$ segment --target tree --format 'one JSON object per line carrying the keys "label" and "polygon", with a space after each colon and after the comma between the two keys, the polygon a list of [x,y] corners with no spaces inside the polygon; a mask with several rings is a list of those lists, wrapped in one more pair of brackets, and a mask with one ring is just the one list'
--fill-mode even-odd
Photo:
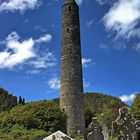
{"label": "tree", "polygon": [[122,102],[119,98],[111,96],[98,93],[86,93],[85,95],[84,93],[85,110],[85,118],[86,126],[88,125],[91,120],[92,117],[97,116],[99,120],[99,121],[102,125],[102,121],[106,126],[111,127],[112,121],[114,121],[118,116],[118,112],[119,108],[123,107],[121,106],[126,106],[126,104]]}
{"label": "tree", "polygon": [[[119,108],[120,108],[124,106],[128,106],[123,102],[119,99],[119,98],[108,95],[106,95],[99,93],[92,92],[90,93],[85,93],[84,96],[85,113],[85,118],[86,128],[89,125],[92,120],[92,117],[96,116],[98,117],[100,122],[104,121],[104,124],[111,127],[112,121],[114,121],[118,116],[118,112]],[[53,101],[59,105],[59,98],[54,99]],[[101,118],[104,117],[103,119]]]}
{"label": "tree", "polygon": [[23,98],[22,101],[22,105],[26,104],[25,103],[25,98]]}
{"label": "tree", "polygon": [[140,120],[140,93],[136,95],[136,97],[133,102],[131,106],[131,110],[133,115],[134,115],[135,118]]}
{"label": "tree", "polygon": [[95,115],[95,113],[91,105],[87,102],[85,104],[85,121],[86,129],[91,122],[92,120],[92,116],[93,118]]}
{"label": "tree", "polygon": [[51,101],[40,101],[38,102],[34,102],[23,105],[20,105],[15,107],[10,111],[10,115],[12,118],[15,124],[17,124],[22,125],[28,129],[41,129],[41,130],[54,132],[58,130],[65,130],[66,126],[66,115],[64,111],[60,109],[58,105]]}
{"label": "tree", "polygon": [[11,94],[9,94],[9,92],[2,88],[0,88],[0,112],[4,111],[8,111],[13,107],[17,105],[17,97],[16,97]]}
{"label": "tree", "polygon": [[20,105],[24,105],[25,103],[25,98],[22,98],[20,95],[19,98],[18,104]]}
{"label": "tree", "polygon": [[41,101],[37,102],[27,103],[24,105],[19,105],[14,107],[9,111],[0,113],[0,139],[5,140],[13,140],[17,139],[24,140],[37,140],[42,139],[45,137],[58,130],[65,132],[66,128],[66,115],[64,111],[60,109],[60,108],[57,104],[52,101]]}
{"label": "tree", "polygon": [[22,104],[22,97],[20,95],[19,98],[18,104]]}

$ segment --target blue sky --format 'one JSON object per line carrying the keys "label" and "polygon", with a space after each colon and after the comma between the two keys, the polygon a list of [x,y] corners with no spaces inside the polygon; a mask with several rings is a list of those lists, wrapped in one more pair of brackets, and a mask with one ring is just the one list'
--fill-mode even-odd
{"label": "blue sky", "polygon": [[[17,96],[25,97],[26,101],[33,101],[47,99],[58,98],[60,93],[59,88],[60,80],[60,60],[61,38],[61,7],[65,0],[0,0],[0,25],[1,29],[0,34],[0,86]],[[127,0],[76,0],[80,8],[80,15],[81,41],[82,53],[84,88],[84,92],[91,92],[95,91],[119,97],[124,101],[131,102],[134,98],[136,93],[140,92],[140,67],[139,63],[140,59],[140,0],[134,0],[133,1]]]}

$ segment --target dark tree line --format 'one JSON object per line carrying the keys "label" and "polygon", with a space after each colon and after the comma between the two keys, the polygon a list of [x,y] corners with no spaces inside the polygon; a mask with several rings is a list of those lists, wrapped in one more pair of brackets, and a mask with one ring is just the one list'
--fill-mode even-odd
{"label": "dark tree line", "polygon": [[0,112],[4,111],[8,111],[13,107],[17,105],[17,97],[12,95],[13,94],[9,94],[8,91],[4,90],[6,89],[0,88]]}
{"label": "dark tree line", "polygon": [[25,103],[25,98],[22,98],[20,95],[19,97],[18,104],[20,105],[24,105]]}
{"label": "dark tree line", "polygon": [[[90,123],[93,116],[97,116],[98,117],[100,122],[104,122],[107,126],[110,126],[112,122],[113,121],[117,118],[118,114],[118,111],[120,107],[125,106],[127,105],[119,99],[119,98],[107,95],[100,93],[90,92],[92,93],[85,93],[84,96],[85,112],[85,119],[86,127],[87,127],[89,123]],[[56,103],[59,104],[59,98],[52,100]]]}
{"label": "dark tree line", "polygon": [[24,105],[25,103],[25,99],[20,96],[18,100],[16,96],[14,96],[4,89],[0,87],[0,112],[5,111],[9,111],[10,110],[15,106],[19,104],[20,104]]}

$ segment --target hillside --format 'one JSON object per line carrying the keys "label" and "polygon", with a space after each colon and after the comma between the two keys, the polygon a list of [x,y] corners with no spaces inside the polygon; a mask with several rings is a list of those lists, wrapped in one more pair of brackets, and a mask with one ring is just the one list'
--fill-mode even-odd
{"label": "hillside", "polygon": [[123,106],[126,106],[126,104],[119,99],[119,98],[108,95],[92,92],[94,93],[85,93],[84,98],[85,105],[85,109],[86,125],[88,125],[90,123],[91,119],[93,116],[97,116],[100,123],[103,123],[104,121],[104,125],[111,126],[112,121],[116,119],[118,116],[118,109]]}
{"label": "hillside", "polygon": [[[123,106],[126,106],[126,104],[119,99],[119,98],[108,95],[107,95],[100,93],[93,92],[89,93],[85,93],[84,95],[85,111],[86,126],[90,123],[93,116],[97,116],[99,120],[99,122],[103,122],[104,120],[105,125],[109,126],[110,124],[111,126],[111,122],[117,118],[118,114],[118,109]],[[52,101],[55,101],[58,105],[59,103],[59,98],[57,98]]]}
{"label": "hillside", "polygon": [[0,88],[0,112],[4,111],[8,111],[9,110],[13,107],[17,105],[17,98],[18,97],[14,96],[4,89],[2,88]]}
{"label": "hillside", "polygon": [[[59,98],[49,101],[43,100],[45,101],[40,101],[22,104],[17,103],[17,98],[14,96],[10,94],[5,90],[1,88],[0,91],[0,106],[1,110],[0,115],[0,139],[5,140],[12,140],[16,139],[25,140],[29,139],[32,140],[37,140],[46,136],[58,130],[63,130],[61,131],[65,132],[66,126],[66,115],[64,111],[60,109],[59,104]],[[100,123],[108,126],[111,127],[111,123],[118,115],[118,108],[119,108],[126,105],[118,98],[98,93],[85,93],[84,95],[85,107],[85,116],[86,128],[90,122],[93,116],[97,116]]]}
{"label": "hillside", "polygon": [[45,137],[50,134],[58,130],[60,130],[65,131],[66,125],[65,127],[66,117],[65,112],[61,110],[57,104],[52,101],[37,101],[39,102],[34,102],[28,103],[24,105],[18,105],[14,107],[9,111],[5,111],[0,113],[0,140],[38,140]]}

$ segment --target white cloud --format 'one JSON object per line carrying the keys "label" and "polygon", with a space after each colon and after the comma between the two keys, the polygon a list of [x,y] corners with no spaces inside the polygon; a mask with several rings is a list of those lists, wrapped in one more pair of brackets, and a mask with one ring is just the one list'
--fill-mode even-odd
{"label": "white cloud", "polygon": [[97,3],[101,5],[104,5],[106,1],[104,0],[96,0]]}
{"label": "white cloud", "polygon": [[83,67],[87,67],[88,66],[92,63],[92,59],[88,58],[82,58],[82,63]]}
{"label": "white cloud", "polygon": [[38,70],[34,70],[36,69],[27,71],[27,74],[35,75],[40,73],[42,71]]}
{"label": "white cloud", "polygon": [[34,29],[39,31],[42,32],[46,33],[47,32],[47,28],[40,25],[38,25],[34,27]]}
{"label": "white cloud", "polygon": [[22,41],[19,41],[20,38],[19,37],[17,33],[16,32],[12,32],[6,39],[5,42],[6,48],[7,49],[2,52],[0,52],[0,68],[12,68],[14,66],[24,62],[28,59],[36,56],[35,55],[35,54],[33,50],[34,42],[32,38]]}
{"label": "white cloud", "polygon": [[45,35],[40,37],[40,38],[34,41],[37,43],[50,42],[52,39],[52,35],[48,34]]}
{"label": "white cloud", "polygon": [[93,25],[94,21],[93,19],[91,20],[90,20],[86,22],[86,26],[89,27]]}
{"label": "white cloud", "polygon": [[49,80],[47,83],[48,85],[51,89],[57,89],[55,90],[60,89],[60,80],[57,78],[52,78],[50,79]]}
{"label": "white cloud", "polygon": [[[43,55],[39,55],[36,50],[35,47],[35,46],[40,44],[43,42],[47,42],[51,41],[52,37],[50,39],[49,37],[52,35],[48,34],[47,34],[43,36],[42,35],[39,39],[33,40],[35,39],[31,38],[24,40],[21,41],[20,37],[19,36],[16,32],[13,32],[8,35],[8,36],[3,42],[1,45],[5,45],[5,46],[4,50],[0,52],[0,68],[8,68],[10,69],[21,64],[27,63],[33,66],[37,69],[41,68],[45,68],[54,66],[55,64],[55,58],[53,54],[53,53],[46,51]],[[48,36],[49,36],[48,39],[47,36]]]}
{"label": "white cloud", "polygon": [[[132,36],[132,32],[134,29],[137,30],[137,28],[140,18],[140,0],[119,0],[119,1],[114,4],[114,5],[104,17],[103,19],[105,26],[107,30],[112,30],[116,32],[117,32],[117,37],[122,36],[120,37],[129,38]],[[134,36],[134,33],[133,34]]]}
{"label": "white cloud", "polygon": [[140,52],[140,43],[139,43],[133,48],[137,51]]}
{"label": "white cloud", "polygon": [[111,4],[116,0],[96,0],[97,3],[101,5],[107,4]]}
{"label": "white cloud", "polygon": [[126,49],[126,45],[122,42],[121,41],[119,42],[109,42],[105,44],[101,43],[99,47],[99,48],[104,49],[104,50],[114,48],[112,49],[119,50],[125,50]]}
{"label": "white cloud", "polygon": [[[48,86],[52,89],[60,89],[60,78],[59,80],[56,76],[55,78],[50,78],[47,82]],[[84,88],[88,88],[90,85],[90,83],[85,81],[84,79],[83,84]]]}
{"label": "white cloud", "polygon": [[87,81],[83,80],[83,87],[86,88],[90,87],[90,82],[85,82]]}
{"label": "white cloud", "polygon": [[9,11],[13,12],[18,11],[23,12],[28,9],[33,9],[40,5],[39,0],[7,0],[7,1],[0,3],[0,12],[5,11]]}
{"label": "white cloud", "polygon": [[77,0],[75,1],[79,4],[77,5],[81,5],[82,4],[84,0]]}
{"label": "white cloud", "polygon": [[40,56],[36,58],[36,59],[29,62],[32,66],[33,65],[34,68],[38,69],[52,67],[56,65],[56,60],[54,54],[52,52],[48,52],[44,54],[42,55],[44,56]]}
{"label": "white cloud", "polygon": [[136,96],[136,93],[132,93],[134,94],[127,95],[123,95],[120,97],[119,98],[124,102],[130,102],[134,100]]}

